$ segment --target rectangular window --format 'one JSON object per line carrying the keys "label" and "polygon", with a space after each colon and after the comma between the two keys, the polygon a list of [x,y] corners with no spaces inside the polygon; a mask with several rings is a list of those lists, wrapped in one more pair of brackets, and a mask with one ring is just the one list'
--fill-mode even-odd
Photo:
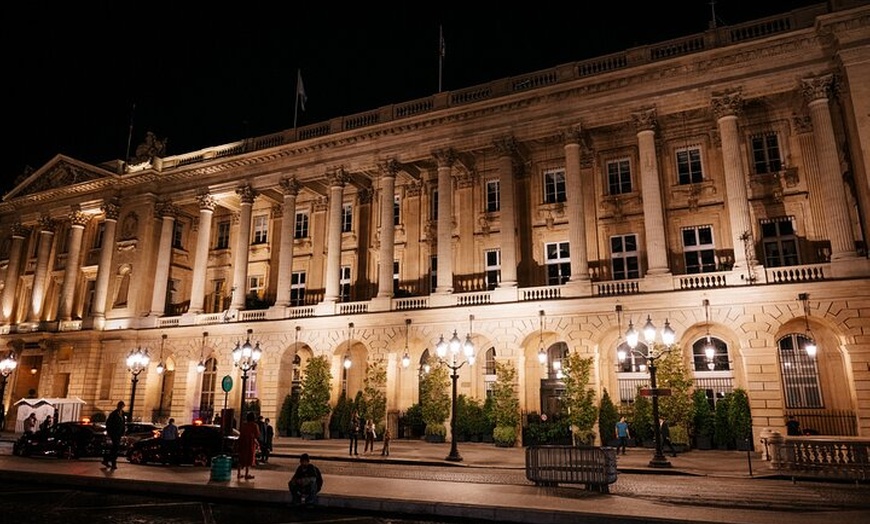
{"label": "rectangular window", "polygon": [[565,173],[563,169],[547,171],[544,174],[544,203],[558,203],[566,201],[566,192]]}
{"label": "rectangular window", "polygon": [[712,226],[699,226],[693,227],[683,228],[682,233],[684,257],[687,274],[695,274],[716,271],[715,248],[712,236]]}
{"label": "rectangular window", "polygon": [[173,226],[173,234],[172,247],[176,249],[183,249],[183,230],[184,232],[183,224],[176,219]]}
{"label": "rectangular window", "polygon": [[762,220],[761,225],[765,259],[765,266],[770,267],[792,266],[800,264],[798,248],[798,242],[794,227],[793,216]]}
{"label": "rectangular window", "polygon": [[763,135],[759,135],[751,137],[751,145],[754,169],[756,174],[763,174],[779,172],[782,168],[782,164],[777,135],[771,132]]}
{"label": "rectangular window", "polygon": [[627,235],[620,235],[611,237],[610,241],[611,247],[611,262],[613,279],[618,280],[635,279],[640,278],[639,256],[637,238],[636,234],[629,234]]}
{"label": "rectangular window", "polygon": [[547,285],[557,285],[564,284],[570,278],[570,255],[568,242],[560,242],[556,243],[547,243],[545,247],[547,274]]}
{"label": "rectangular window", "polygon": [[353,223],[353,208],[352,204],[343,204],[342,208],[341,225],[341,229],[342,233],[348,233],[352,231]]}
{"label": "rectangular window", "polygon": [[399,226],[401,222],[400,221],[401,217],[400,213],[401,209],[401,204],[400,197],[395,194],[393,204],[393,218],[394,226]]}
{"label": "rectangular window", "polygon": [[399,296],[400,288],[400,265],[399,261],[393,261],[393,292],[394,296]]}
{"label": "rectangular window", "polygon": [[789,334],[778,341],[782,380],[787,408],[809,408],[816,409],[824,407],[823,399],[819,381],[818,359],[808,356],[805,349],[808,339],[802,334]]}
{"label": "rectangular window", "polygon": [[105,231],[105,222],[100,222],[96,229],[94,238],[93,249],[97,249],[101,248]]}
{"label": "rectangular window", "polygon": [[341,266],[340,271],[339,289],[340,301],[343,302],[349,302],[351,299],[351,266]]}
{"label": "rectangular window", "polygon": [[433,188],[431,193],[431,197],[430,220],[438,220],[438,213],[439,197],[437,188]]}
{"label": "rectangular window", "polygon": [[263,298],[265,291],[265,275],[249,275],[248,279],[249,283],[248,288],[248,297],[255,297],[259,299]]}
{"label": "rectangular window", "polygon": [[606,162],[606,169],[608,180],[609,195],[626,194],[632,192],[630,163],[629,159],[621,159]]}
{"label": "rectangular window", "polygon": [[227,220],[221,220],[217,225],[217,233],[216,238],[215,249],[229,249],[230,233],[231,223]]}
{"label": "rectangular window", "polygon": [[228,308],[230,304],[231,297],[224,296],[224,292],[225,280],[221,279],[217,279],[213,281],[212,288],[212,306],[210,312],[214,313],[222,311]]}
{"label": "rectangular window", "polygon": [[290,298],[291,306],[301,306],[305,305],[305,300],[306,278],[307,280],[306,272],[303,271],[299,272],[293,272],[291,278],[291,283]]}
{"label": "rectangular window", "polygon": [[495,179],[486,181],[485,187],[486,199],[486,212],[496,212],[500,211],[500,184],[499,180]]}
{"label": "rectangular window", "polygon": [[435,291],[437,288],[437,256],[430,256],[430,276],[429,280],[430,286],[430,293]]}
{"label": "rectangular window", "polygon": [[496,288],[500,282],[500,268],[501,264],[500,259],[500,249],[494,249],[484,251],[485,261],[485,281],[486,289],[492,290]]}
{"label": "rectangular window", "polygon": [[268,228],[268,215],[258,215],[253,218],[253,244],[262,244],[267,242]]}
{"label": "rectangular window", "polygon": [[703,177],[701,157],[701,153],[700,148],[694,147],[680,150],[676,152],[678,179],[678,183],[682,185],[689,184],[699,183],[703,181]]}
{"label": "rectangular window", "polygon": [[309,216],[307,211],[301,211],[296,213],[295,221],[294,234],[294,239],[303,239],[308,238],[309,234]]}

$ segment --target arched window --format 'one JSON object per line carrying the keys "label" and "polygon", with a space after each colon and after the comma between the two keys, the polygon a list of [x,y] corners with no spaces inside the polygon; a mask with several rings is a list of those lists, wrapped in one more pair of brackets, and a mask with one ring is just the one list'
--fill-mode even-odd
{"label": "arched window", "polygon": [[618,370],[623,373],[646,372],[646,356],[648,353],[648,348],[643,342],[639,342],[633,351],[626,342],[622,342],[617,348],[618,362]]}
{"label": "arched window", "polygon": [[493,387],[496,380],[496,351],[494,347],[491,347],[485,351],[485,360],[483,368],[485,393],[487,398],[491,396]]}
{"label": "arched window", "polygon": [[302,377],[301,363],[302,363],[300,355],[298,353],[293,357],[292,374],[292,381],[294,386],[301,385]]}
{"label": "arched window", "polygon": [[808,356],[805,347],[811,340],[804,335],[793,333],[782,337],[778,342],[778,349],[782,381],[786,403],[786,408],[824,408],[820,385],[817,358]]}
{"label": "arched window", "polygon": [[214,404],[216,391],[217,365],[215,358],[208,358],[205,362],[205,368],[202,374],[201,383],[201,390],[199,412],[199,417],[205,421],[211,420],[214,413]]}
{"label": "arched window", "polygon": [[[693,345],[693,362],[695,371],[726,371],[730,370],[730,364],[727,344],[723,340],[710,336],[706,336],[696,341]],[[707,356],[707,347],[713,347],[713,354],[710,360]]]}
{"label": "arched window", "polygon": [[[430,357],[428,348],[422,352],[419,362],[418,371],[418,379],[429,372],[431,367]],[[422,380],[418,380],[418,400],[422,395],[421,384]]]}
{"label": "arched window", "polygon": [[567,356],[568,350],[568,345],[564,342],[557,342],[549,347],[547,351],[547,357],[548,379],[554,379],[561,380],[562,376],[562,367],[563,359]]}

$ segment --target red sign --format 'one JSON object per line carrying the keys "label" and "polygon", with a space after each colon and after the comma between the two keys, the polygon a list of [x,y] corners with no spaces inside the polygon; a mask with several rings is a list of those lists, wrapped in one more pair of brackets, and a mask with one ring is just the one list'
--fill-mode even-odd
{"label": "red sign", "polygon": [[640,391],[640,395],[645,397],[660,396],[671,396],[671,388],[642,388]]}

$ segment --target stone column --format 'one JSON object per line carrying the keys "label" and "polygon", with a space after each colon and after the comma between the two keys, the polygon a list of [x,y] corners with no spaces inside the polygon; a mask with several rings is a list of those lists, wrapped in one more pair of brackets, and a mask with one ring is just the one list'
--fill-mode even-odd
{"label": "stone column", "polygon": [[7,268],[1,304],[2,304],[2,318],[4,322],[9,323],[15,320],[12,317],[19,278],[20,266],[24,241],[30,231],[19,222],[17,222],[11,225],[11,232],[12,240],[10,250],[9,260]]}
{"label": "stone column", "polygon": [[566,168],[567,208],[569,231],[569,237],[571,272],[569,282],[582,281],[590,281],[587,248],[584,193],[580,170],[581,166],[581,128],[570,129],[566,134],[564,147]]}
{"label": "stone column", "polygon": [[249,184],[235,189],[240,198],[239,232],[234,257],[233,288],[231,309],[241,310],[245,308],[247,289],[247,280],[251,230],[252,212],[253,203],[258,194]]}
{"label": "stone column", "polygon": [[162,219],[162,226],[158,249],[158,255],[153,287],[150,316],[161,316],[165,314],[166,297],[172,252],[172,244],[174,229],[174,224],[177,214],[177,209],[171,202],[167,201],[157,204],[157,213]]}
{"label": "stone column", "polygon": [[110,278],[112,271],[112,260],[115,243],[115,237],[120,208],[117,201],[108,201],[102,207],[105,216],[104,221],[104,228],[100,254],[100,258],[96,280],[92,310],[95,329],[102,330],[105,325],[105,316]]}
{"label": "stone column", "polygon": [[734,268],[744,268],[755,265],[754,249],[749,250],[750,259],[748,261],[745,246],[747,241],[751,244],[752,229],[750,217],[746,182],[740,150],[740,141],[738,131],[737,120],[742,104],[742,92],[733,91],[725,94],[714,96],[712,100],[712,109],[718,125],[721,142],[727,203],[734,251]]}
{"label": "stone column", "polygon": [[395,181],[400,165],[394,160],[387,162],[381,166],[381,192],[380,205],[381,209],[378,279],[378,298],[393,298],[393,263],[395,255],[395,229],[393,212],[395,193]]}
{"label": "stone column", "polygon": [[[515,140],[512,137],[498,140],[494,144],[497,154],[497,160],[499,176],[500,208],[499,216],[500,222],[500,232],[501,280],[499,284],[499,288],[517,288],[516,212],[514,164],[517,146]],[[440,256],[439,258],[439,277],[440,275]]]}
{"label": "stone column", "polygon": [[37,260],[32,289],[30,310],[28,317],[28,322],[37,323],[41,320],[45,297],[46,278],[48,273],[49,259],[56,227],[56,221],[47,216],[41,216],[39,223],[40,230],[37,251]]}
{"label": "stone column", "polygon": [[852,232],[847,199],[838,154],[835,135],[831,119],[829,103],[829,93],[834,79],[831,74],[818,77],[802,79],[803,94],[808,103],[813,129],[813,136],[816,147],[824,203],[826,227],[831,244],[831,261],[858,257]]}
{"label": "stone column", "polygon": [[329,201],[327,227],[327,252],[325,282],[325,288],[323,302],[337,302],[339,298],[340,264],[341,258],[341,223],[343,196],[343,188],[347,181],[347,176],[340,170],[328,175],[329,189]]}
{"label": "stone column", "polygon": [[282,179],[280,184],[284,194],[282,217],[282,224],[280,234],[280,242],[279,263],[277,279],[276,306],[290,306],[293,265],[293,252],[295,229],[296,202],[301,185],[296,178],[292,177],[288,179]]}
{"label": "stone column", "polygon": [[199,224],[193,272],[192,276],[189,314],[201,314],[204,310],[204,303],[209,251],[211,240],[211,230],[213,213],[216,206],[216,201],[212,195],[205,193],[197,196],[200,209]]}
{"label": "stone column", "polygon": [[435,151],[434,155],[438,166],[438,209],[437,232],[437,267],[436,294],[451,294],[453,290],[452,232],[453,226],[453,208],[452,204],[453,192],[452,166],[456,159],[456,154],[452,149]]}
{"label": "stone column", "polygon": [[61,291],[61,299],[59,317],[60,321],[68,321],[72,319],[72,310],[80,265],[82,242],[84,229],[91,217],[77,208],[72,210],[69,216],[71,224],[69,234],[67,259]]}
{"label": "stone column", "polygon": [[669,274],[666,238],[664,224],[664,211],[662,201],[661,188],[657,166],[655,141],[656,113],[654,109],[650,109],[631,114],[637,133],[640,176],[641,180],[645,231],[648,268],[646,274],[652,276]]}

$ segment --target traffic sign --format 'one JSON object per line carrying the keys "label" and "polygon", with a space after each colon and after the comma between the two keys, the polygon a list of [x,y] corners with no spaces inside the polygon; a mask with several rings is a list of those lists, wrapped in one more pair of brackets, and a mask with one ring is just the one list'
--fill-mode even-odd
{"label": "traffic sign", "polygon": [[640,395],[645,397],[662,396],[671,396],[672,393],[670,388],[642,388],[640,391]]}

